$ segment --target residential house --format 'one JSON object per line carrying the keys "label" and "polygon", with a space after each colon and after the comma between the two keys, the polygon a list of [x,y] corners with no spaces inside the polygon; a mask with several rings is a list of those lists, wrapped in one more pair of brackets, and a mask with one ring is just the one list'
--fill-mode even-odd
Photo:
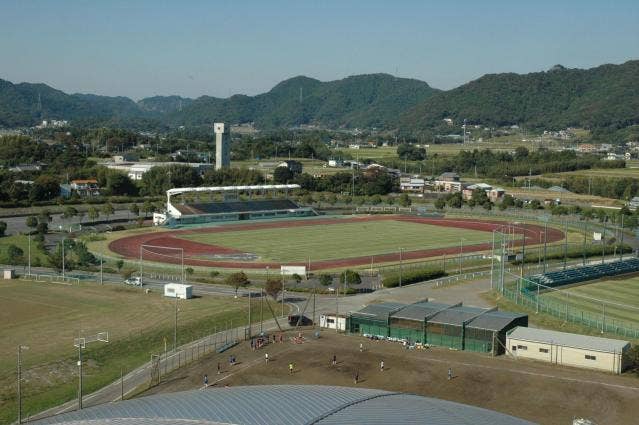
{"label": "residential house", "polygon": [[423,193],[425,185],[425,180],[421,178],[409,177],[404,177],[400,179],[400,189],[402,192]]}

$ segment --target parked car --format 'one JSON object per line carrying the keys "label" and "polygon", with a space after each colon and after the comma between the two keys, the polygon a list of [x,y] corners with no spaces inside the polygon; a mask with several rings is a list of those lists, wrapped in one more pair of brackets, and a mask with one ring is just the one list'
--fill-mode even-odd
{"label": "parked car", "polygon": [[142,281],[140,277],[132,277],[130,278],[125,280],[124,282],[126,285],[137,286],[142,286]]}

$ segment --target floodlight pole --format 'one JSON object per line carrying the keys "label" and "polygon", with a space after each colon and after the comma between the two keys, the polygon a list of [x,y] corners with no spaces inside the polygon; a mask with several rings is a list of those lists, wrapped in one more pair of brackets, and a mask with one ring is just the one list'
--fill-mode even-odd
{"label": "floodlight pole", "polygon": [[82,410],[83,406],[82,405],[82,400],[83,396],[82,393],[83,389],[82,372],[82,345],[80,341],[79,340],[78,347],[78,364],[79,370],[78,393],[78,410]]}
{"label": "floodlight pole", "polygon": [[18,366],[17,375],[17,384],[18,406],[18,424],[22,423],[22,393],[21,389],[22,373],[21,351],[29,349],[28,346],[19,345],[18,347],[17,368]]}
{"label": "floodlight pole", "polygon": [[400,247],[399,250],[400,269],[399,280],[399,285],[400,289],[402,287],[403,263],[403,248]]}
{"label": "floodlight pole", "polygon": [[177,337],[178,317],[178,297],[176,293],[175,296],[175,310],[174,314],[175,318],[174,323],[174,338],[173,351],[175,352],[177,349]]}
{"label": "floodlight pole", "polygon": [[64,281],[65,275],[65,239],[63,236],[62,243],[62,277]]}
{"label": "floodlight pole", "polygon": [[28,275],[31,276],[31,237],[32,237],[31,233],[29,233],[28,242]]}

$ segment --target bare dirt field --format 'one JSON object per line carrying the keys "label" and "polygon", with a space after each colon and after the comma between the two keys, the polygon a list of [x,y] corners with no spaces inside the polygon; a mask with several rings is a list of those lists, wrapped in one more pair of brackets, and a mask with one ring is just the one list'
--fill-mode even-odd
{"label": "bare dirt field", "polygon": [[[586,417],[598,424],[634,424],[639,414],[639,380],[633,375],[620,376],[512,359],[504,356],[492,357],[476,353],[451,351],[437,348],[422,350],[407,350],[397,343],[370,340],[355,336],[339,335],[329,331],[322,331],[320,339],[315,339],[311,330],[302,333],[306,338],[303,344],[295,344],[288,339],[295,334],[286,334],[283,343],[275,343],[254,352],[247,341],[225,353],[213,355],[164,377],[161,384],[146,391],[143,395],[178,391],[203,387],[203,375],[208,374],[211,387],[273,384],[309,384],[355,386],[413,393],[483,407],[544,424],[569,424],[574,417]],[[238,363],[232,367],[228,362],[229,355],[235,355]],[[449,366],[453,371],[453,380],[446,379]],[[294,373],[290,374],[287,367],[291,361],[294,365]],[[333,355],[337,356],[337,365],[330,365]],[[385,364],[384,372],[380,371],[379,364],[383,360]],[[269,353],[269,363],[265,364],[264,353]],[[221,375],[216,373],[218,362],[221,366]],[[355,373],[359,373],[359,383],[354,382]],[[363,343],[363,353],[358,347]]]}

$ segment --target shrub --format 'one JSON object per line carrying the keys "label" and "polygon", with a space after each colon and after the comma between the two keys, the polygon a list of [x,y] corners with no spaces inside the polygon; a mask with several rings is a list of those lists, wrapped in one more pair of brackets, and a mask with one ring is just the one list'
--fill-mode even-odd
{"label": "shrub", "polygon": [[[441,269],[419,269],[415,270],[410,270],[402,273],[402,286],[411,284],[423,281],[430,280],[445,276],[448,274]],[[384,287],[391,288],[399,286],[399,273],[386,276],[381,280]]]}

